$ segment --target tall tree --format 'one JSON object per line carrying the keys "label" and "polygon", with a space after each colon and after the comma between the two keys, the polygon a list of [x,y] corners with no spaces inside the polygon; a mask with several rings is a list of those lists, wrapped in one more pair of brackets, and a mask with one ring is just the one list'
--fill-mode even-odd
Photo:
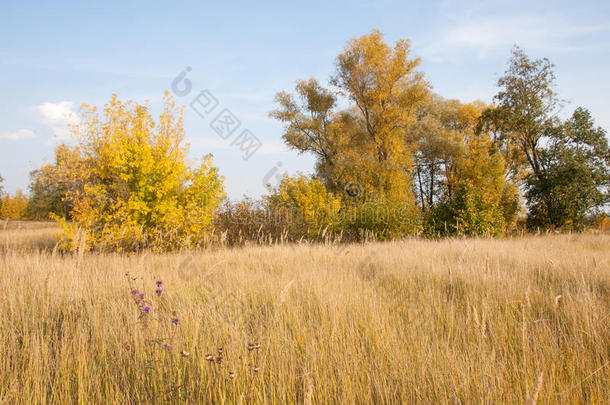
{"label": "tall tree", "polygon": [[[313,153],[317,159],[318,175],[326,181],[327,187],[340,192],[346,185],[356,182],[366,189],[366,193],[385,196],[410,193],[411,151],[403,140],[407,126],[415,120],[416,107],[428,96],[428,85],[416,70],[420,59],[410,57],[410,43],[401,39],[392,47],[384,42],[381,32],[374,32],[351,40],[336,60],[336,71],[331,80],[334,90],[325,89],[314,80],[298,82],[296,88],[297,98],[282,91],[275,97],[281,108],[271,112],[271,116],[285,123],[284,141],[297,151]],[[345,97],[350,104],[348,108],[339,111],[336,107],[338,97]]]}
{"label": "tall tree", "polygon": [[610,201],[609,195],[610,181],[610,152],[605,131],[600,127],[596,127],[589,111],[579,106],[574,112],[572,117],[549,133],[548,145],[540,154],[542,174],[529,176],[527,186],[528,205],[530,212],[527,223],[532,227],[581,229],[585,224],[586,215],[604,208]]}
{"label": "tall tree", "polygon": [[353,126],[353,120],[349,112],[343,111],[336,111],[336,95],[328,89],[319,84],[314,78],[307,80],[298,80],[296,87],[296,96],[285,92],[278,93],[275,98],[280,108],[270,112],[270,116],[284,123],[285,127],[282,138],[287,145],[300,153],[312,153],[316,158],[316,167],[318,175],[323,178],[330,188],[337,189],[338,176],[336,168],[338,154],[352,141],[351,136],[354,132]]}
{"label": "tall tree", "polygon": [[415,171],[416,181],[416,192],[425,215],[428,229],[431,233],[481,235],[500,234],[513,224],[519,205],[515,187],[505,178],[506,168],[504,159],[494,146],[489,134],[478,129],[478,124],[481,113],[487,106],[482,102],[462,103],[457,100],[446,100],[435,95],[420,111],[418,122],[413,126],[412,135],[418,142]]}
{"label": "tall tree", "polygon": [[497,106],[483,113],[480,127],[493,131],[496,144],[508,159],[512,170],[526,190],[529,225],[555,228],[569,226],[582,227],[585,215],[590,212],[603,206],[607,201],[608,173],[608,156],[607,141],[604,130],[595,127],[589,112],[581,107],[577,109],[571,119],[562,124],[556,114],[559,100],[554,90],[555,77],[552,65],[547,58],[531,60],[520,48],[514,47],[507,71],[498,81],[499,91],[495,98]]}
{"label": "tall tree", "polygon": [[[505,75],[500,77],[497,83],[500,90],[494,98],[497,106],[483,115],[496,134],[495,140],[510,152],[506,154],[512,159],[510,163],[516,172],[528,167],[535,176],[540,176],[542,171],[540,156],[541,141],[548,129],[556,123],[555,115],[559,101],[554,89],[555,83],[554,66],[547,58],[531,60],[520,47],[514,47]],[[521,153],[510,153],[516,149]]]}
{"label": "tall tree", "polygon": [[351,40],[343,53],[338,56],[336,65],[337,71],[330,82],[338,88],[340,93],[355,103],[360,114],[359,118],[364,129],[373,143],[378,161],[382,162],[393,158],[399,160],[404,158],[404,143],[401,138],[408,125],[415,120],[416,106],[426,98],[429,86],[415,69],[420,64],[420,58],[410,58],[410,41],[398,39],[393,48],[383,41],[383,36],[378,30],[371,33]]}
{"label": "tall tree", "polygon": [[[412,188],[411,176],[413,145],[405,141],[408,128],[416,119],[417,107],[428,97],[429,85],[416,70],[420,60],[411,56],[409,41],[398,40],[393,47],[384,42],[382,34],[378,31],[351,40],[336,61],[336,70],[330,81],[333,89],[326,89],[313,80],[297,82],[296,97],[283,92],[275,96],[280,107],[269,114],[285,124],[283,139],[291,147],[299,151],[313,153],[317,160],[317,176],[323,180],[328,191],[345,195],[344,204],[352,208],[367,203],[382,205],[387,210],[404,209],[412,215],[416,210]],[[385,221],[381,225],[373,223],[379,216],[375,214],[375,218],[352,223],[359,233],[363,227],[372,226],[388,234],[385,228],[395,226]],[[339,98],[348,104],[344,109],[337,108]],[[383,214],[383,218],[392,218],[392,214]]]}

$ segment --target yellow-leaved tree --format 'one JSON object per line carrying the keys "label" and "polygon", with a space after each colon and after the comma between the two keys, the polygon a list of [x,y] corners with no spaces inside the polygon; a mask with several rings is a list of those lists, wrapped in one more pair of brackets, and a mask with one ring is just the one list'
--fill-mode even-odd
{"label": "yellow-leaved tree", "polygon": [[334,231],[340,224],[339,212],[341,207],[341,198],[329,191],[321,180],[302,175],[292,177],[286,175],[276,189],[271,190],[271,194],[266,197],[267,205],[275,220],[281,221],[289,237],[294,235],[307,235],[311,238],[319,239]]}
{"label": "yellow-leaved tree", "polygon": [[499,235],[513,226],[519,209],[519,196],[517,187],[507,180],[507,167],[503,155],[497,150],[493,141],[487,132],[479,129],[478,124],[481,113],[486,107],[482,102],[462,103],[457,100],[445,100],[435,95],[422,109],[419,120],[413,127],[412,132],[419,144],[416,159],[417,194],[427,223],[427,231],[431,234]]}
{"label": "yellow-leaved tree", "polygon": [[188,146],[184,144],[182,109],[176,107],[171,96],[166,91],[163,110],[156,125],[146,107],[131,101],[121,103],[114,94],[101,115],[96,107],[82,106],[83,120],[73,131],[77,142],[58,164],[59,177],[70,180],[72,186],[65,197],[72,207],[71,222],[57,217],[63,230],[61,235],[62,247],[68,251],[82,247],[106,251],[134,251],[144,249],[163,251],[199,246],[208,241],[212,231],[213,217],[220,202],[224,197],[223,179],[212,165],[211,155],[205,156],[197,167],[190,167],[186,157]]}
{"label": "yellow-leaved tree", "polygon": [[[336,60],[336,70],[331,79],[332,88],[326,88],[314,79],[297,81],[296,94],[281,92],[275,96],[280,107],[269,114],[284,123],[283,139],[287,145],[301,153],[312,153],[316,158],[316,174],[329,191],[342,196],[344,226],[360,235],[371,234],[379,238],[396,237],[419,232],[419,215],[412,189],[413,145],[406,141],[409,127],[417,120],[417,109],[429,96],[429,85],[417,70],[419,58],[412,56],[409,41],[399,40],[392,46],[385,42],[381,33],[375,30],[369,34],[352,39]],[[339,109],[338,98],[347,102],[347,108]]]}
{"label": "yellow-leaved tree", "polygon": [[24,217],[26,210],[28,200],[21,190],[17,190],[13,196],[8,194],[1,199],[0,204],[0,219],[20,219]]}

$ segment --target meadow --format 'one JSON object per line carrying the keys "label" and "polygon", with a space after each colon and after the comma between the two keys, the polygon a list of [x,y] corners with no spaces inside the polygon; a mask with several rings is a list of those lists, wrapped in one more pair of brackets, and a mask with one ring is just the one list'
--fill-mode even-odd
{"label": "meadow", "polygon": [[457,403],[610,403],[610,234],[554,234],[494,239],[403,240],[394,242],[341,245],[293,244],[214,249],[166,254],[104,254],[86,253],[62,254],[53,249],[55,229],[50,225],[0,226],[0,404],[67,403],[428,403],[432,404]]}

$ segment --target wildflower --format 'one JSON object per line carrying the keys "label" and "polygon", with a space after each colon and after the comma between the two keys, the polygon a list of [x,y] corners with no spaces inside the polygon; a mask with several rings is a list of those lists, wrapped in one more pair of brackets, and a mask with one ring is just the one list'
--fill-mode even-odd
{"label": "wildflower", "polygon": [[131,295],[133,296],[137,296],[139,293],[140,292],[136,289],[132,289],[134,290],[131,290]]}
{"label": "wildflower", "polygon": [[161,280],[157,280],[156,282],[156,286],[160,288],[163,286],[163,281]]}
{"label": "wildflower", "polygon": [[155,294],[158,296],[159,296],[163,294],[163,289],[161,288],[159,288],[155,290]]}
{"label": "wildflower", "polygon": [[176,317],[172,319],[172,324],[177,325],[179,324],[180,319],[177,317]]}
{"label": "wildflower", "polygon": [[170,351],[172,350],[172,346],[168,343],[164,343],[163,346],[164,349]]}
{"label": "wildflower", "polygon": [[144,293],[140,293],[139,295],[138,293],[136,300],[139,301],[143,300],[145,295]]}
{"label": "wildflower", "polygon": [[151,307],[149,306],[145,306],[141,308],[141,311],[144,313],[149,313],[151,311]]}

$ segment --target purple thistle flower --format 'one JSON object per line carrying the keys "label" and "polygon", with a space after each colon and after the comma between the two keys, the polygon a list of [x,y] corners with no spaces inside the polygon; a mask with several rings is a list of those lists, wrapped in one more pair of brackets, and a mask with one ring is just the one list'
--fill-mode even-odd
{"label": "purple thistle flower", "polygon": [[163,281],[161,280],[157,280],[156,282],[156,286],[160,288],[162,287],[163,283]]}
{"label": "purple thistle flower", "polygon": [[149,306],[145,306],[141,308],[141,311],[144,313],[149,313],[151,311],[151,307]]}
{"label": "purple thistle flower", "polygon": [[136,299],[139,300],[143,300],[145,295],[144,293],[139,293],[141,294],[138,294]]}
{"label": "purple thistle flower", "polygon": [[132,289],[134,290],[131,290],[131,295],[134,296],[138,295],[139,293],[140,292],[136,289]]}
{"label": "purple thistle flower", "polygon": [[172,349],[171,345],[167,343],[164,343],[163,346],[163,348],[169,351],[173,350]]}
{"label": "purple thistle flower", "polygon": [[181,320],[177,317],[176,317],[172,319],[172,323],[175,325],[179,325],[178,324],[180,321]]}
{"label": "purple thistle flower", "polygon": [[159,288],[155,290],[155,294],[158,296],[159,296],[163,294],[163,289],[161,288]]}

